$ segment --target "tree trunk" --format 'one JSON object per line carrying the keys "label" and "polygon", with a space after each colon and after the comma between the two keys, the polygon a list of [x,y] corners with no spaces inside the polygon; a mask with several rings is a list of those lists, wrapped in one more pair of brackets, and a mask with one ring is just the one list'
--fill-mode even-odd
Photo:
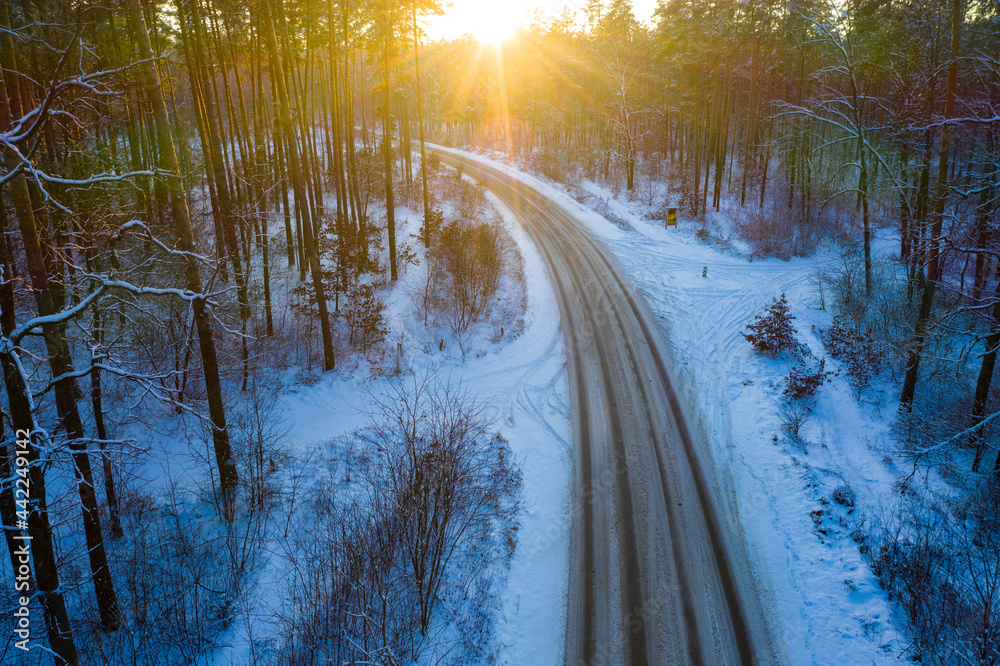
{"label": "tree trunk", "polygon": [[[205,297],[192,300],[192,305],[205,377],[206,391],[211,421],[214,449],[218,470],[224,520],[230,521],[234,518],[236,489],[238,484],[238,475],[230,444],[219,372],[219,367],[208,306]],[[162,169],[170,174],[168,185],[175,227],[181,251],[189,253],[186,257],[186,286],[193,294],[202,294],[203,290],[198,263],[194,255],[195,244],[183,182],[176,160],[171,130],[157,72],[151,60],[140,64],[144,85],[152,101]],[[131,18],[141,53],[149,58],[155,57],[143,19],[140,0],[129,0]]]}
{"label": "tree trunk", "polygon": [[[46,621],[48,642],[57,665],[77,666],[79,661],[66,606],[59,580],[54,540],[47,509],[45,482],[42,461],[37,453],[42,443],[32,412],[32,401],[19,359],[12,348],[0,355],[0,365],[3,369],[5,386],[7,391],[12,424],[18,437],[29,440],[28,448],[29,490],[27,526],[34,577]],[[10,298],[0,298],[0,315],[4,320],[5,335],[12,331],[14,320],[12,292]]]}
{"label": "tree trunk", "polygon": [[416,4],[412,8],[415,72],[415,78],[417,98],[418,133],[420,145],[423,206],[423,214],[424,218],[422,239],[425,248],[430,247],[429,197],[427,179],[422,93],[419,60],[419,43],[416,16]]}
{"label": "tree trunk", "polygon": [[95,304],[93,311],[93,336],[94,352],[91,358],[91,401],[100,448],[106,496],[111,524],[112,535],[116,538],[120,538],[123,534],[120,519],[120,509],[115,488],[112,465],[106,453],[106,445],[108,438],[102,399],[103,395],[101,376],[101,371],[96,364],[103,358],[98,350],[102,343],[101,314],[99,305]]}
{"label": "tree trunk", "polygon": [[993,321],[991,330],[985,341],[985,352],[983,356],[976,386],[972,414],[972,428],[976,428],[971,438],[975,453],[972,469],[974,473],[979,471],[985,442],[982,432],[978,427],[984,419],[998,348],[1000,344],[1000,282],[995,295],[998,300],[992,310],[992,317]]}
{"label": "tree trunk", "polygon": [[868,189],[868,169],[866,155],[866,148],[863,136],[860,132],[858,138],[860,154],[859,194],[862,211],[863,229],[863,245],[865,280],[865,289],[866,297],[870,299],[872,292],[872,270],[871,237]]}
{"label": "tree trunk", "polygon": [[941,135],[938,170],[935,194],[935,204],[931,224],[928,253],[927,275],[908,358],[908,363],[900,399],[901,407],[909,411],[914,397],[919,371],[919,366],[937,282],[940,278],[940,260],[939,245],[947,196],[949,157],[952,133],[951,126],[948,122],[953,118],[958,62],[960,51],[960,34],[962,15],[962,0],[952,0],[951,58],[948,69],[947,91],[944,112],[945,123]]}
{"label": "tree trunk", "polygon": [[[45,480],[36,442],[40,432],[34,421],[32,399],[27,387],[19,360],[14,349],[0,356],[12,424],[16,435],[28,433],[28,442],[29,490],[27,522],[34,576],[46,623],[48,640],[57,664],[76,666],[79,662],[66,606],[59,580],[54,540],[47,509]],[[4,31],[0,36],[0,127],[8,127],[14,110],[20,117],[22,106],[19,86],[16,78],[6,85],[4,71],[16,71],[11,33]],[[10,245],[2,242],[0,249],[5,280],[0,281],[0,325],[6,338],[16,327],[13,282],[7,277],[13,275],[14,259],[8,252]],[[10,183],[12,204],[27,210],[20,214],[30,214],[30,204],[24,174],[19,174]],[[0,2],[0,26],[6,30],[10,25],[7,5]],[[6,238],[5,220],[0,227]]]}
{"label": "tree trunk", "polygon": [[391,82],[391,71],[389,57],[389,46],[392,30],[392,23],[390,15],[390,10],[387,5],[383,10],[385,22],[384,28],[385,32],[383,43],[383,83],[384,87],[383,142],[385,177],[386,207],[390,264],[390,278],[394,283],[398,278],[397,264],[397,257],[395,237],[395,219],[391,146],[391,101],[392,97]]}
{"label": "tree trunk", "polygon": [[[75,475],[83,512],[83,521],[88,555],[102,627],[105,631],[114,631],[120,624],[120,614],[112,578],[108,566],[89,456],[83,439],[84,431],[76,400],[77,388],[75,380],[66,374],[72,372],[71,352],[60,324],[48,323],[41,327],[53,378],[59,378],[54,385],[55,402],[58,416],[66,433],[75,469]],[[37,231],[34,211],[24,174],[18,174],[12,183],[11,191],[22,240],[29,275],[39,313],[43,317],[56,314],[52,289]],[[0,94],[4,99],[0,104],[0,127],[10,127],[13,113],[20,117],[21,109],[12,107],[4,89]]]}
{"label": "tree trunk", "polygon": [[305,191],[298,157],[298,148],[293,129],[293,124],[288,94],[281,72],[281,65],[279,60],[277,41],[271,7],[271,0],[264,2],[265,16],[264,31],[273,72],[277,72],[277,116],[280,122],[282,133],[286,138],[287,155],[292,174],[293,186],[297,209],[302,211],[303,243],[307,250],[313,284],[318,306],[324,353],[324,370],[331,370],[335,368],[332,333],[330,326],[326,297],[317,245],[314,241],[312,222],[309,218],[309,207],[301,204],[305,202]]}

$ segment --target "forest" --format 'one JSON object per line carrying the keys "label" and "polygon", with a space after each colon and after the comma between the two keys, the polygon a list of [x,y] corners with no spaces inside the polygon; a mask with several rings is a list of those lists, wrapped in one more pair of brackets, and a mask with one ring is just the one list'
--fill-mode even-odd
{"label": "forest", "polygon": [[[1000,341],[1000,145],[1000,4],[984,0],[661,0],[651,21],[639,20],[629,0],[590,0],[579,9],[534,13],[503,43],[431,38],[426,28],[449,8],[436,0],[1,0],[0,7],[0,362],[3,371],[0,509],[6,540],[2,664],[206,664],[236,626],[249,637],[242,663],[494,663],[502,652],[493,628],[522,510],[522,469],[489,409],[464,387],[407,369],[407,354],[449,354],[459,364],[518,338],[525,326],[525,271],[515,241],[480,184],[442,164],[431,144],[484,154],[553,183],[615,223],[615,210],[584,187],[593,182],[662,223],[676,207],[706,245],[746,247],[749,262],[833,256],[814,272],[837,318],[823,334],[827,353],[846,367],[859,400],[887,386],[875,408],[892,413],[892,456],[909,471],[893,490],[895,501],[856,519],[850,536],[901,618],[913,661],[946,664],[1000,664],[1000,395],[992,383]],[[325,449],[309,458],[293,454],[275,396],[331,375],[382,380],[389,392],[368,397],[364,422],[343,424]],[[793,359],[784,419],[793,437],[810,408],[804,404],[828,376],[822,361],[795,352],[778,300],[746,336],[759,350]],[[397,332],[404,319],[422,332],[413,340]],[[314,483],[292,473],[318,469]],[[837,503],[855,502],[846,484]]]}

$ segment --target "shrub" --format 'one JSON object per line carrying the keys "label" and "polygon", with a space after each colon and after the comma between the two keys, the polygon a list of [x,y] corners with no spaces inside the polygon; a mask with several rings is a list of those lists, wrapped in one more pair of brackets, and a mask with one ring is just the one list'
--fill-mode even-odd
{"label": "shrub", "polygon": [[845,507],[850,508],[854,507],[856,502],[856,496],[852,488],[849,485],[845,484],[835,488],[832,495],[832,499],[838,504]]}
{"label": "shrub", "polygon": [[420,236],[423,237],[426,224],[426,232],[432,243],[437,237],[444,222],[444,214],[442,210],[438,209],[429,209],[428,213],[424,224],[421,225],[420,232]]}
{"label": "shrub", "polygon": [[666,222],[669,218],[669,209],[666,207],[662,207],[658,209],[647,213],[646,218],[648,220],[655,221],[659,221]]}
{"label": "shrub", "polygon": [[904,613],[908,621],[906,629],[912,639],[907,649],[913,661],[928,664],[997,664],[997,637],[1000,633],[1000,586],[996,585],[996,572],[1000,570],[1000,532],[995,524],[997,502],[982,503],[976,495],[957,502],[950,497],[947,504],[926,504],[917,499],[884,511],[860,537],[862,551],[881,586]]}
{"label": "shrub", "polygon": [[377,346],[383,342],[388,332],[385,319],[385,305],[378,296],[373,285],[365,283],[356,282],[351,285],[347,294],[348,305],[346,313],[346,317],[350,330],[350,343],[365,353],[373,346]]}
{"label": "shrub", "polygon": [[440,169],[441,165],[441,161],[439,155],[435,152],[431,152],[427,157],[427,168],[428,176],[431,177],[435,176]]}
{"label": "shrub", "polygon": [[[229,526],[215,519],[213,508],[172,487],[163,495],[154,495],[123,485],[121,498],[123,538],[107,541],[123,622],[116,632],[100,632],[96,607],[86,599],[70,607],[80,613],[73,625],[80,649],[80,663],[114,666],[153,666],[161,664],[192,664],[203,658],[231,627],[246,599],[244,595],[262,562],[263,537],[268,519],[265,511],[259,511],[241,501],[234,522]],[[40,660],[11,662],[0,658],[0,663],[53,663]],[[84,579],[73,585],[73,589],[84,590]]]}
{"label": "shrub", "polygon": [[607,200],[597,198],[593,204],[592,209],[607,220],[622,229],[628,230],[632,227],[626,220],[614,212]]}
{"label": "shrub", "polygon": [[782,294],[780,299],[776,298],[763,315],[758,315],[753,323],[747,326],[748,331],[741,334],[759,351],[768,354],[773,357],[782,350],[797,350],[798,344],[794,338],[796,331],[790,321],[796,317],[791,315],[786,297]]}
{"label": "shrub", "polygon": [[784,392],[790,399],[797,400],[812,397],[823,382],[831,382],[830,377],[836,374],[830,371],[825,371],[825,359],[821,359],[817,367],[812,367],[803,360],[789,372],[788,384]]}
{"label": "shrub", "polygon": [[464,180],[458,180],[459,193],[459,209],[462,215],[467,218],[472,219],[480,215],[483,206],[486,200],[486,186],[480,181],[473,183],[469,183]]}
{"label": "shrub", "polygon": [[851,378],[851,383],[860,396],[862,390],[867,387],[871,379],[882,371],[885,351],[882,344],[877,341],[870,328],[863,331],[856,325],[851,325],[845,315],[835,317],[830,327],[824,333],[823,340],[826,347],[834,357],[843,361]]}
{"label": "shrub", "polygon": [[373,422],[369,427],[354,434],[335,455],[341,459],[348,445],[360,454],[356,461],[360,474],[352,484],[339,473],[319,487],[285,549],[294,574],[287,577],[284,644],[279,647],[281,663],[444,663],[444,655],[451,653],[450,663],[486,663],[496,641],[491,632],[497,607],[495,577],[501,575],[515,549],[522,473],[505,439],[492,431],[489,411],[457,389],[414,377],[412,387],[392,382],[387,396],[371,396]]}
{"label": "shrub", "polygon": [[809,219],[782,206],[763,209],[756,206],[749,206],[741,216],[733,220],[736,234],[752,248],[751,256],[756,257],[776,257],[786,260],[793,256],[809,256],[813,254],[818,243],[822,225],[818,220]]}
{"label": "shrub", "polygon": [[812,405],[807,401],[801,401],[787,400],[780,403],[778,409],[778,415],[782,424],[782,430],[788,434],[795,443],[800,443],[799,436],[801,428],[808,422],[812,415]]}
{"label": "shrub", "polygon": [[439,244],[433,249],[432,258],[436,268],[442,269],[442,310],[446,313],[449,325],[456,334],[464,333],[471,325],[487,314],[499,287],[504,265],[504,246],[497,228],[491,224],[460,221],[451,224],[442,230]]}
{"label": "shrub", "polygon": [[[851,249],[843,255],[841,264],[830,272],[829,285],[836,312],[845,316],[845,325],[870,333],[872,337],[880,342],[879,348],[883,361],[883,368],[890,367],[895,371],[905,371],[907,355],[914,327],[915,310],[912,306],[912,284],[908,287],[905,269],[892,259],[872,261],[871,292],[866,294],[864,275],[864,260],[859,250]],[[931,345],[941,336],[929,332],[927,344]],[[933,363],[933,353],[924,358],[929,363]]]}

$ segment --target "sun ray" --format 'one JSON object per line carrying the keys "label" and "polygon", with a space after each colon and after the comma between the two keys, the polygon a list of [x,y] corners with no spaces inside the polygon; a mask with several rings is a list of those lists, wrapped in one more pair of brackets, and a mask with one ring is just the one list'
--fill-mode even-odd
{"label": "sun ray", "polygon": [[481,43],[496,46],[514,35],[526,19],[536,0],[508,0],[504,2],[482,2],[478,0],[455,0],[452,7],[428,26],[431,32],[447,39],[469,34]]}

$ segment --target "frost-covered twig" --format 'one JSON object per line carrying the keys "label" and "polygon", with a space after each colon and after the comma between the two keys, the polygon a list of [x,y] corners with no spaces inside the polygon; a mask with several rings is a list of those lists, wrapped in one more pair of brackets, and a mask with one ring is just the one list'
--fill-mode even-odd
{"label": "frost-covered twig", "polygon": [[916,458],[942,449],[948,445],[958,440],[966,437],[976,432],[992,421],[1000,416],[1000,410],[990,415],[975,425],[968,428],[942,441],[930,446],[913,452]]}

